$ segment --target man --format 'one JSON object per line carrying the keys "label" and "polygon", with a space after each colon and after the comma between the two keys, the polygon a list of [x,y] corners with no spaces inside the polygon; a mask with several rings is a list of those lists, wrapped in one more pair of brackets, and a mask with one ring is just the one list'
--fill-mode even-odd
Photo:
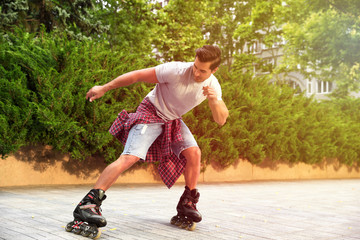
{"label": "man", "polygon": [[75,209],[74,214],[75,220],[68,224],[67,231],[82,225],[82,221],[95,224],[99,227],[106,226],[106,220],[101,215],[99,208],[102,201],[106,198],[105,191],[116,181],[120,174],[129,168],[135,163],[140,160],[149,162],[160,161],[159,174],[166,185],[170,188],[184,171],[186,187],[177,207],[178,213],[171,222],[177,225],[182,225],[192,230],[195,226],[192,222],[201,222],[201,215],[195,208],[199,198],[199,194],[196,188],[200,173],[201,152],[192,134],[180,117],[207,99],[214,121],[220,125],[224,125],[229,114],[226,106],[221,97],[222,96],[220,84],[213,74],[217,71],[221,61],[221,50],[216,46],[206,45],[196,50],[195,61],[190,63],[174,62],[162,64],[155,67],[131,72],[122,75],[102,86],[95,86],[88,91],[86,97],[91,102],[101,97],[110,90],[140,82],[155,83],[155,87],[145,98],[135,113],[128,113],[123,110],[113,124],[109,131],[124,144],[124,150],[120,157],[103,171],[92,190],[88,193]]}

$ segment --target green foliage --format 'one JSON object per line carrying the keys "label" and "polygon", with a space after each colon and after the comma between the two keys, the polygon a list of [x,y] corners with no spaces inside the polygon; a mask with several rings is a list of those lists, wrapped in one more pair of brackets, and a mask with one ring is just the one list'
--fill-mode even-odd
{"label": "green foliage", "polygon": [[282,8],[281,1],[256,0],[246,1],[219,0],[217,1],[210,1],[214,6],[214,13],[208,21],[205,21],[205,27],[203,32],[207,37],[210,44],[217,44],[222,48],[224,62],[230,70],[232,68],[234,57],[238,54],[248,53],[253,52],[252,45],[260,42],[270,48],[275,44],[279,44],[281,41],[281,30],[280,26],[284,23],[276,20],[277,16],[275,13],[278,8]]}
{"label": "green foliage", "polygon": [[49,144],[62,151],[71,153],[72,157],[80,159],[93,154],[103,154],[109,159],[114,159],[115,155],[119,153],[119,144],[107,131],[119,111],[123,108],[134,110],[149,90],[147,86],[143,84],[121,89],[105,96],[99,101],[92,103],[85,101],[85,93],[95,84],[103,84],[123,73],[155,64],[153,60],[142,56],[130,55],[118,50],[111,50],[106,42],[81,42],[74,40],[68,40],[65,36],[61,38],[42,32],[40,38],[17,29],[16,34],[10,34],[2,36],[0,61],[1,65],[1,116],[0,120],[1,126],[1,154],[3,156],[18,149],[22,145],[37,143]]}
{"label": "green foliage", "polygon": [[0,95],[1,103],[1,136],[5,136],[0,140],[1,144],[0,153],[3,155],[15,150],[22,145],[26,144],[27,137],[32,130],[32,126],[36,127],[36,119],[34,119],[34,113],[36,112],[38,97],[35,83],[47,77],[47,70],[54,69],[56,61],[52,57],[50,51],[42,48],[36,44],[37,40],[34,40],[34,35],[18,30],[16,35],[7,35],[1,36],[1,49],[0,54],[1,70],[1,91]]}
{"label": "green foliage", "polygon": [[356,99],[346,99],[340,101],[318,102],[304,96],[295,94],[295,90],[288,87],[269,84],[269,79],[265,77],[255,77],[243,71],[250,59],[239,58],[234,67],[235,71],[228,73],[221,68],[217,74],[222,83],[225,101],[230,111],[230,116],[226,124],[220,128],[213,121],[206,103],[202,104],[184,117],[185,121],[193,131],[202,150],[204,168],[213,160],[226,168],[240,157],[246,159],[255,164],[260,163],[266,158],[276,161],[281,160],[292,162],[319,163],[326,158],[337,158],[342,162],[350,165],[359,161],[360,151],[359,143],[360,101]]}
{"label": "green foliage", "polygon": [[[171,0],[164,8],[159,9],[156,20],[158,27],[156,30],[156,35],[154,36],[153,43],[159,52],[158,55],[159,60],[168,61],[192,61],[194,58],[195,50],[205,44],[206,42],[203,38],[202,30],[206,19],[211,18],[211,10],[212,8],[211,1],[179,0]],[[197,6],[195,7],[188,7],[190,6]]]}
{"label": "green foliage", "polygon": [[336,97],[347,97],[351,91],[360,91],[359,74],[360,33],[359,24],[359,14],[360,6],[358,1],[349,0],[343,1],[334,0],[334,1],[317,0],[312,4],[307,4],[307,1],[301,0],[289,0],[287,8],[279,10],[278,15],[285,21],[283,26],[284,32],[284,36],[288,42],[285,47],[286,58],[284,64],[290,67],[300,66],[300,71],[309,78],[315,78],[319,80],[336,82],[337,87],[334,93]]}
{"label": "green foliage", "polygon": [[151,53],[152,49],[151,45],[153,38],[158,38],[157,33],[158,32],[153,29],[156,28],[155,21],[155,10],[157,5],[148,0],[132,0],[126,1],[108,0],[103,2],[96,14],[103,23],[109,26],[109,34],[106,36],[110,43],[111,47],[122,48],[131,53],[136,52],[145,55]]}
{"label": "green foliage", "polygon": [[202,33],[207,34],[208,38],[208,42],[211,44],[216,44],[220,46],[222,50],[222,58],[224,59],[224,63],[230,68],[232,64],[233,58],[232,58],[235,53],[242,52],[245,42],[244,38],[239,39],[239,38],[234,37],[234,32],[238,25],[243,24],[244,20],[249,14],[251,6],[244,2],[241,3],[230,0],[221,0],[217,1],[213,1],[214,7],[214,12],[211,17],[205,22],[205,29]]}
{"label": "green foliage", "polygon": [[332,136],[331,135],[332,140],[335,145],[337,151],[335,155],[338,158],[343,162],[349,165],[354,163],[359,162],[360,154],[360,140],[359,136],[360,122],[360,98],[355,99],[355,98],[348,97],[346,98],[338,99],[326,102],[326,105],[333,109],[333,113],[336,118],[337,122],[333,129]]}
{"label": "green foliage", "polygon": [[1,27],[6,29],[7,28],[13,24],[22,20],[20,20],[22,14],[29,9],[28,5],[26,0],[5,0],[1,2],[0,9],[0,21]]}
{"label": "green foliage", "polygon": [[0,31],[6,32],[12,30],[14,26],[20,26],[30,32],[34,33],[39,32],[42,26],[45,26],[46,32],[55,31],[61,33],[65,32],[69,37],[77,39],[85,39],[91,36],[97,38],[97,34],[102,34],[108,30],[108,26],[98,20],[96,14],[100,6],[102,6],[102,2],[91,0],[77,0],[75,1],[65,0],[5,0],[0,2]]}
{"label": "green foliage", "polygon": [[[153,86],[138,84],[112,91],[93,103],[85,102],[85,94],[92,86],[103,84],[126,72],[157,65],[154,55],[161,61],[193,61],[194,50],[204,44],[218,44],[222,49],[226,66],[222,66],[216,74],[222,84],[223,98],[231,114],[226,124],[221,128],[214,122],[206,101],[183,117],[185,121],[193,132],[201,148],[204,167],[214,160],[224,167],[231,165],[240,157],[248,159],[251,163],[261,163],[265,158],[295,162],[317,163],[326,158],[336,158],[349,165],[360,162],[360,100],[347,97],[348,91],[359,90],[359,3],[354,0],[315,0],[311,5],[302,0],[276,1],[261,0],[242,2],[225,0],[209,1],[170,1],[163,7],[149,0],[110,1],[102,2],[92,0],[70,1],[2,1],[0,8],[1,29],[0,48],[0,153],[3,157],[25,145],[36,143],[49,144],[79,160],[91,155],[102,155],[110,162],[116,159],[122,148],[119,142],[107,132],[120,110],[135,111],[139,103]],[[274,74],[297,70],[299,63],[305,76],[337,82],[336,100],[317,102],[285,86],[269,84],[271,75],[253,76],[254,65],[260,71]],[[250,44],[259,41],[269,47],[279,42],[282,35],[287,39],[286,56],[282,64],[275,69],[251,54]]]}

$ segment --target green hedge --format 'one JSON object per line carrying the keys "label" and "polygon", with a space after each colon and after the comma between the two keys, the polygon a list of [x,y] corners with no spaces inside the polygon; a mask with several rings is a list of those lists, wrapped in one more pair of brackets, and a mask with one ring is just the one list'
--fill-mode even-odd
{"label": "green hedge", "polygon": [[206,102],[184,117],[185,121],[193,131],[202,149],[205,166],[212,161],[216,161],[225,168],[241,157],[255,164],[260,163],[266,158],[276,161],[303,162],[311,164],[318,163],[327,158],[337,158],[343,163],[350,165],[360,161],[360,99],[345,99],[319,102],[295,93],[296,91],[286,86],[273,86],[267,77],[255,77],[236,69],[228,73],[224,70],[219,70],[218,77],[222,81],[223,97],[230,111],[230,116],[226,124],[220,128],[212,120]]}
{"label": "green hedge", "polygon": [[[91,104],[85,100],[85,94],[93,85],[105,83],[125,72],[158,64],[154,59],[140,54],[128,54],[125,49],[111,49],[106,41],[84,41],[70,40],[65,36],[54,35],[43,31],[35,36],[18,29],[13,33],[9,33],[1,36],[0,43],[0,154],[4,157],[25,145],[34,144],[48,144],[63,152],[70,153],[72,157],[80,160],[91,155],[102,155],[108,162],[115,161],[123,147],[107,131],[118,114],[123,108],[133,112],[143,98],[153,86],[144,84],[136,84],[129,87],[115,90]],[[335,158],[349,165],[359,161],[360,149],[360,100],[351,98],[324,102],[318,102],[304,96],[285,86],[280,87],[268,84],[269,79],[265,77],[254,77],[243,69],[252,58],[242,56],[229,72],[226,68],[221,68],[216,74],[221,82],[223,90],[223,98],[230,111],[230,116],[224,127],[219,127],[213,120],[206,102],[184,116],[184,120],[193,132],[197,139],[202,150],[204,167],[213,160],[225,167],[231,165],[240,157],[247,159],[253,163],[259,163],[266,158],[294,162],[318,163],[326,157]]]}
{"label": "green hedge", "polygon": [[29,34],[18,29],[14,34],[3,35],[1,39],[1,51],[0,60],[1,64],[0,95],[1,112],[0,125],[0,132],[2,137],[0,141],[0,153],[3,157],[12,152],[18,150],[20,146],[36,143],[48,144],[63,152],[69,152],[73,158],[83,159],[87,156],[95,154],[102,154],[108,159],[114,160],[121,150],[121,146],[107,131],[119,111],[124,108],[134,110],[144,96],[150,90],[148,86],[141,84],[117,90],[92,103],[85,100],[85,94],[94,85],[104,83],[123,73],[156,64],[152,59],[143,56],[129,55],[124,51],[111,49],[106,42],[82,42],[68,39],[64,36],[51,35],[43,32],[37,36]]}

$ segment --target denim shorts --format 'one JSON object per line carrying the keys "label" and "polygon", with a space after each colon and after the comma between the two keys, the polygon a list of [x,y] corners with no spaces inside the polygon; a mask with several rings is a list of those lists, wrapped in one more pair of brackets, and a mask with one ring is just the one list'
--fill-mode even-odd
{"label": "denim shorts", "polygon": [[[146,156],[149,148],[157,138],[163,131],[163,123],[155,123],[153,124],[138,124],[133,126],[130,131],[122,154],[127,155],[131,155],[136,156],[143,160],[146,160]],[[172,143],[171,148],[173,152],[176,156],[180,157],[181,152],[188,148],[193,147],[197,147],[198,145],[194,137],[185,123],[181,119],[181,133],[183,140],[176,143]]]}

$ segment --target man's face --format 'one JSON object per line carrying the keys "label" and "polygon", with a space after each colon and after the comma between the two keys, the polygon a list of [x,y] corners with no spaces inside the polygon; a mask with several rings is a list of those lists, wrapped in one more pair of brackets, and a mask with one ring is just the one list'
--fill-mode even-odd
{"label": "man's face", "polygon": [[209,78],[211,75],[212,74],[216,72],[218,68],[216,68],[213,70],[210,69],[211,62],[200,62],[197,57],[194,62],[193,68],[194,80],[197,82],[202,82]]}

